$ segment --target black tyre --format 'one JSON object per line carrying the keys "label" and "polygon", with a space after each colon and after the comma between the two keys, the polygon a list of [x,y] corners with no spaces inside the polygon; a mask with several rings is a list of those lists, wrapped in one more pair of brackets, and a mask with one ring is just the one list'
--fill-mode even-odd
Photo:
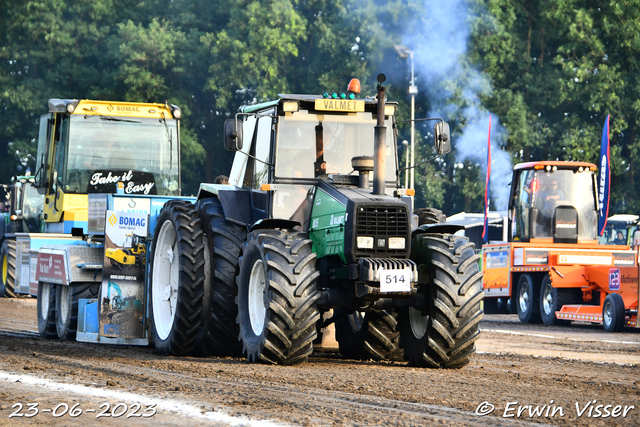
{"label": "black tyre", "polygon": [[15,280],[16,258],[16,241],[11,239],[5,239],[0,250],[0,260],[2,268],[2,272],[0,286],[0,297],[12,298],[16,297],[15,290]]}
{"label": "black tyre", "polygon": [[236,320],[238,312],[235,300],[237,294],[236,279],[240,252],[247,233],[245,228],[226,220],[220,201],[214,198],[202,200],[197,207],[202,221],[202,227],[208,243],[210,266],[209,314],[204,325],[199,341],[200,353],[204,355],[229,356],[242,356],[242,343],[238,340],[239,332],[239,327]]}
{"label": "black tyre", "polygon": [[75,340],[76,336],[78,319],[78,303],[79,299],[84,298],[89,299],[98,297],[100,285],[97,283],[81,283],[83,284],[63,285],[57,285],[55,295],[55,321],[57,337],[62,340]]}
{"label": "black tyre", "polygon": [[540,304],[540,286],[535,283],[531,275],[527,274],[522,274],[518,281],[517,288],[517,292],[515,296],[515,302],[519,319],[522,323],[537,324],[541,323]]}
{"label": "black tyre", "polygon": [[419,225],[428,224],[446,223],[446,215],[440,210],[433,208],[420,208],[414,210],[414,214],[419,216]]}
{"label": "black tyre", "polygon": [[241,342],[248,361],[287,365],[306,361],[313,350],[313,342],[317,335],[316,323],[321,318],[316,303],[320,295],[316,289],[319,273],[316,268],[316,254],[312,252],[312,242],[305,233],[289,230],[258,230],[248,234],[239,263],[237,307]]}
{"label": "black tyre", "polygon": [[205,240],[201,225],[201,221],[193,204],[183,200],[170,200],[164,205],[158,217],[153,239],[150,258],[150,307],[152,335],[157,353],[163,355],[185,356],[196,353],[197,342],[208,313],[208,289],[209,273],[206,267]]}
{"label": "black tyre", "polygon": [[129,266],[127,265],[122,264],[111,258],[110,257],[110,262],[111,266],[118,269],[119,270],[123,270],[127,268]]}
{"label": "black tyre", "polygon": [[39,332],[42,337],[46,339],[53,339],[58,337],[56,327],[56,285],[43,282],[38,282],[37,307],[37,319]]}
{"label": "black tyre", "polygon": [[553,288],[549,275],[546,275],[541,284],[540,297],[540,313],[542,321],[546,325],[570,325],[571,321],[557,318],[555,313],[561,309],[563,305],[569,304],[576,301],[572,301],[573,289]]}
{"label": "black tyre", "polygon": [[427,312],[422,312],[412,307],[399,309],[398,327],[401,335],[401,346],[404,350],[404,358],[413,366],[436,368],[460,368],[468,364],[475,351],[475,343],[479,337],[479,324],[483,313],[480,307],[480,303],[483,297],[482,278],[478,263],[480,256],[475,254],[474,244],[469,242],[467,237],[444,234],[419,234],[412,239],[411,258],[418,266],[420,292],[424,292],[427,302]]}
{"label": "black tyre", "polygon": [[397,329],[397,315],[394,311],[378,310],[372,310],[365,312],[345,312],[337,313],[335,325],[336,329],[336,339],[339,345],[341,355],[346,359],[365,360],[369,359],[378,360],[403,360],[403,352],[399,345],[400,335]]}
{"label": "black tyre", "polygon": [[624,302],[621,296],[616,293],[610,293],[605,299],[603,307],[603,325],[606,332],[621,332],[625,325],[625,316],[626,318]]}

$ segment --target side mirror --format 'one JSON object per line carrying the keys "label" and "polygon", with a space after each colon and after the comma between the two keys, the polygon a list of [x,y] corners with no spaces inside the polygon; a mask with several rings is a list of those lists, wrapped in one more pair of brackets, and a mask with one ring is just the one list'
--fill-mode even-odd
{"label": "side mirror", "polygon": [[451,148],[450,135],[450,131],[448,123],[443,121],[438,121],[434,126],[434,142],[435,148],[437,153],[441,155],[447,154]]}
{"label": "side mirror", "polygon": [[238,122],[236,118],[234,118],[226,120],[224,124],[224,138],[225,148],[229,151],[238,151],[242,150],[243,144],[242,125],[238,126]]}

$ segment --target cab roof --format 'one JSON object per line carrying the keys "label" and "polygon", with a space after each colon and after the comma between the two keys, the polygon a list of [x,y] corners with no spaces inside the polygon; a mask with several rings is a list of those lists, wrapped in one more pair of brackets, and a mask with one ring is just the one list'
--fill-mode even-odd
{"label": "cab roof", "polygon": [[547,166],[555,166],[560,169],[574,169],[579,167],[588,168],[592,170],[596,170],[598,168],[595,164],[587,162],[565,161],[537,161],[535,162],[529,162],[516,164],[514,167],[514,170],[530,169],[535,169],[537,165],[537,167],[541,169]]}
{"label": "cab roof", "polygon": [[[279,99],[274,100],[252,105],[245,106],[241,107],[241,111],[245,113],[251,113],[277,105],[284,101],[293,101],[314,102],[318,99],[326,99],[319,95],[293,94],[279,94]],[[365,105],[376,105],[378,100],[374,97],[361,99],[356,98],[359,101],[364,101]],[[392,105],[398,105],[398,103],[393,101],[386,101],[385,104]]]}

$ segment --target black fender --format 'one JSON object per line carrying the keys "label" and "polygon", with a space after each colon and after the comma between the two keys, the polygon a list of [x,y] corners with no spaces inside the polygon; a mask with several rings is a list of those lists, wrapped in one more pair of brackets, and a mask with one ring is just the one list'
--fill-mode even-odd
{"label": "black fender", "polygon": [[445,223],[438,223],[434,224],[425,224],[421,225],[416,229],[412,231],[411,238],[415,237],[416,235],[428,233],[445,234],[453,234],[460,230],[464,230],[466,228],[462,225]]}
{"label": "black fender", "polygon": [[302,225],[298,221],[283,219],[273,218],[271,219],[261,219],[257,221],[250,227],[249,232],[257,230],[266,229],[274,229],[278,228],[283,229],[294,229],[294,227]]}
{"label": "black fender", "polygon": [[[228,185],[224,185],[225,190],[221,190],[217,188],[217,194],[210,192],[201,190],[198,196],[198,201],[210,198],[218,198],[222,206],[225,218],[234,223],[247,227],[252,223],[251,193],[248,189],[243,189]],[[222,187],[222,185],[216,187]]]}

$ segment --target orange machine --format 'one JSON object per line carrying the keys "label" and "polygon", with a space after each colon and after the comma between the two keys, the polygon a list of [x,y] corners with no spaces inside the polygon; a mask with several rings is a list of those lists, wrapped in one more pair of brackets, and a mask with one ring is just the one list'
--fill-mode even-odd
{"label": "orange machine", "polygon": [[544,161],[518,164],[514,168],[508,212],[509,242],[493,243],[483,246],[484,295],[485,313],[517,313],[522,323],[563,324],[576,320],[603,324],[607,332],[619,331],[625,326],[640,327],[638,316],[638,297],[639,289],[637,253],[625,245],[599,245],[597,238],[597,222],[598,210],[594,164],[581,162]]}

